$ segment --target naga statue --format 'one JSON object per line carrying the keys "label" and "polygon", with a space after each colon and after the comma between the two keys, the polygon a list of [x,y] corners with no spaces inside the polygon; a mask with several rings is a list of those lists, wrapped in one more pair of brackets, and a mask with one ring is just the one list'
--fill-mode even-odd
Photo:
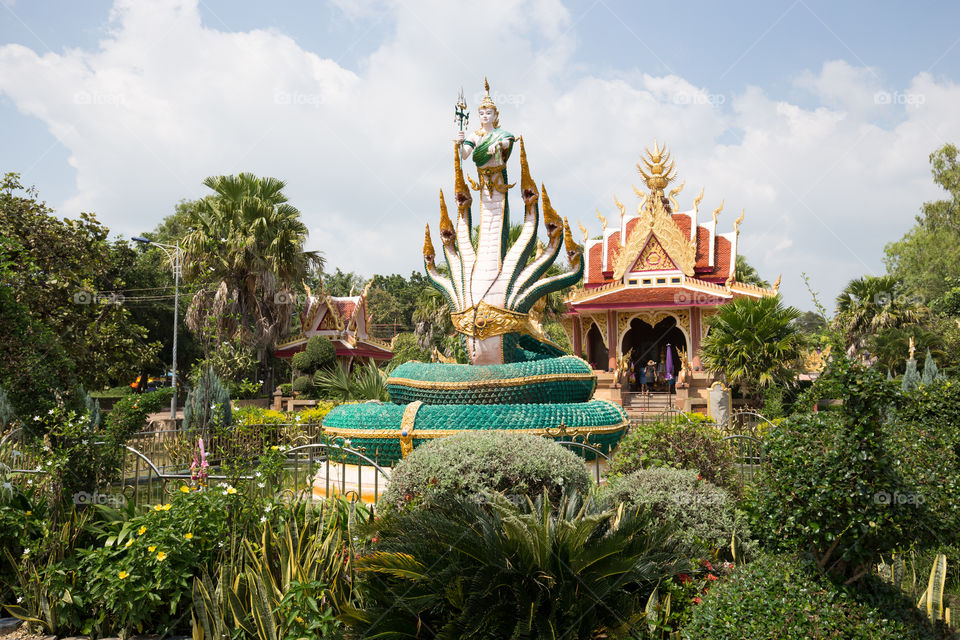
{"label": "naga statue", "polygon": [[[544,185],[539,190],[530,173],[522,137],[516,137],[499,126],[499,111],[487,91],[477,110],[481,127],[468,135],[463,129],[466,105],[460,100],[457,113],[461,127],[455,142],[454,198],[458,214],[454,225],[441,190],[439,234],[443,249],[443,266],[437,265],[437,256],[427,224],[423,253],[425,269],[431,284],[443,295],[450,309],[452,322],[463,342],[471,364],[407,362],[397,367],[387,381],[391,402],[338,406],[325,417],[322,428],[330,435],[343,437],[383,462],[407,455],[420,442],[465,430],[517,430],[558,438],[576,435],[607,451],[619,441],[629,423],[621,406],[592,398],[597,379],[586,361],[566,354],[545,336],[539,320],[547,295],[578,283],[583,276],[583,248],[574,241],[568,223],[555,213]],[[509,244],[510,218],[508,191],[517,185],[508,182],[507,164],[515,144],[520,144],[520,196],[524,206],[522,229],[515,243]],[[544,277],[564,247],[572,270],[549,277]],[[462,162],[470,157],[476,166],[479,178],[464,177]],[[547,241],[544,247],[537,238],[541,200]],[[474,227],[472,190],[479,196],[479,225]]]}

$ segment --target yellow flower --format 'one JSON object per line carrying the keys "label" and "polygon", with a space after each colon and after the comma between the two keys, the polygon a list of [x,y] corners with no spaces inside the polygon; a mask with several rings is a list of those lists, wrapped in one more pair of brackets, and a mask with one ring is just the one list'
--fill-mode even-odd
{"label": "yellow flower", "polygon": [[184,538],[188,540],[192,540],[193,536],[193,534],[188,532],[184,536]]}
{"label": "yellow flower", "polygon": [[148,548],[148,552],[151,553],[152,553],[155,551],[156,547],[155,545],[150,545]]}
{"label": "yellow flower", "polygon": [[141,526],[138,530],[138,535],[142,535],[141,536],[147,531],[147,528],[145,526]]}
{"label": "yellow flower", "polygon": [[26,516],[30,516],[32,515],[32,511],[28,510],[25,513]]}
{"label": "yellow flower", "polygon": [[163,505],[160,507],[160,510],[164,511],[168,511],[171,509],[171,505],[172,504],[168,503]]}
{"label": "yellow flower", "polygon": [[191,491],[189,487],[185,485],[184,485],[180,487],[180,491],[185,494],[190,492]]}
{"label": "yellow flower", "polygon": [[237,490],[233,487],[229,487],[227,491],[227,493],[232,495],[237,493]]}
{"label": "yellow flower", "polygon": [[133,544],[134,540],[131,538],[132,539],[129,539],[125,545],[125,547],[129,547]]}
{"label": "yellow flower", "polygon": [[279,447],[277,446],[271,446],[270,448],[275,451],[279,449]]}
{"label": "yellow flower", "polygon": [[165,560],[167,558],[167,554],[165,552],[161,551],[157,553],[157,560],[161,562]]}
{"label": "yellow flower", "polygon": [[130,575],[125,571],[120,571],[118,575],[119,579],[121,579],[121,580],[125,579]]}

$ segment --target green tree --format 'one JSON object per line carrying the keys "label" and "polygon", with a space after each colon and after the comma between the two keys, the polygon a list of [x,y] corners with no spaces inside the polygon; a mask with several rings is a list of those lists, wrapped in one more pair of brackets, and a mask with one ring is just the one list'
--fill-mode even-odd
{"label": "green tree", "polygon": [[872,336],[886,329],[902,327],[906,325],[922,322],[930,313],[917,296],[910,295],[895,276],[885,275],[883,276],[866,276],[852,280],[837,297],[834,325],[844,336],[846,348],[852,353],[861,350],[866,346]]}
{"label": "green tree", "polygon": [[958,148],[952,144],[947,144],[930,155],[930,163],[934,182],[946,191],[947,198],[923,204],[921,215],[917,216],[915,226],[898,241],[888,244],[885,249],[885,261],[888,272],[902,282],[907,290],[931,302],[952,288],[951,280],[960,277],[960,166],[958,162]]}
{"label": "green tree", "polygon": [[322,277],[322,286],[325,292],[332,296],[339,297],[354,295],[358,295],[362,290],[367,281],[364,278],[354,272],[345,272],[337,267],[333,273],[321,272],[313,284],[310,284],[312,290],[319,291]]}
{"label": "green tree", "polygon": [[125,299],[129,289],[128,267],[133,254],[125,241],[108,242],[108,231],[92,214],[82,213],[78,220],[60,219],[45,203],[38,201],[37,189],[23,187],[17,174],[9,173],[0,182],[0,237],[6,259],[17,267],[4,273],[2,284],[12,292],[12,300],[26,308],[33,321],[48,328],[68,358],[74,362],[79,381],[91,389],[129,382],[145,363],[155,362],[160,343],[149,341],[147,330],[135,322]]}
{"label": "green tree", "polygon": [[758,271],[749,263],[743,255],[738,254],[736,258],[735,271],[735,280],[740,283],[749,284],[765,288],[770,288],[770,282],[761,278]]}
{"label": "green tree", "polygon": [[871,353],[876,360],[876,366],[883,371],[891,371],[899,375],[903,370],[904,364],[909,354],[910,344],[910,339],[913,338],[916,349],[931,351],[939,356],[944,356],[944,342],[940,335],[920,325],[915,324],[902,327],[889,328],[870,338],[868,345]]}
{"label": "green tree", "polygon": [[254,352],[261,363],[266,362],[268,350],[278,338],[288,334],[294,310],[293,286],[302,280],[312,267],[323,266],[321,255],[304,249],[308,233],[298,210],[289,204],[282,190],[286,184],[279,179],[243,173],[233,176],[215,176],[203,181],[215,194],[197,202],[197,209],[191,209],[188,219],[191,230],[185,238],[185,274],[191,282],[213,280],[216,284],[201,289],[194,296],[187,315],[187,325],[197,332],[207,318],[213,318],[220,338],[238,338]]}
{"label": "green tree", "polygon": [[709,319],[709,334],[704,338],[701,355],[705,368],[723,376],[730,385],[738,384],[745,395],[755,394],[759,390],[772,384],[787,385],[793,383],[797,362],[803,353],[805,342],[795,322],[801,314],[796,308],[783,305],[779,296],[756,298],[747,297],[739,298],[719,308],[718,313]]}

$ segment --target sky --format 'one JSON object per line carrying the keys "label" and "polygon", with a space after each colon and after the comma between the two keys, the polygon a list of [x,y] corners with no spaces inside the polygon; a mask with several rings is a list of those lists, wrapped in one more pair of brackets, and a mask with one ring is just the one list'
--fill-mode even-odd
{"label": "sky", "polygon": [[439,220],[438,190],[453,195],[453,106],[461,86],[474,116],[487,76],[503,127],[524,137],[533,177],[546,185],[559,214],[600,233],[596,210],[616,221],[615,197],[635,208],[636,163],[654,140],[668,145],[685,188],[678,201],[685,210],[703,188],[702,219],[723,201],[720,229],[727,232],[743,210],[739,250],[770,282],[782,273],[781,294],[801,310],[814,307],[802,274],[827,306],[851,278],[884,272],[883,248],[910,229],[922,203],[944,196],[931,180],[928,155],[948,142],[960,143],[960,5],[953,3],[834,2],[676,3],[534,0],[474,2],[429,1],[239,2],[235,0],[0,0],[0,171],[16,171],[64,218],[91,211],[116,234],[128,237],[153,229],[180,201],[204,196],[204,177],[245,171],[281,178],[310,230],[308,248],[322,251],[330,266],[366,275],[421,270],[424,224]]}

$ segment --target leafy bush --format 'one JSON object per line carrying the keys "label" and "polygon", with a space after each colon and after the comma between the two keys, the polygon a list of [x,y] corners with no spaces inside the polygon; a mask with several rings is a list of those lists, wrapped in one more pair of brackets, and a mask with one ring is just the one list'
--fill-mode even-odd
{"label": "leafy bush", "polygon": [[306,408],[292,415],[294,421],[306,424],[321,424],[323,419],[336,405],[336,403],[327,401],[318,401],[316,406]]}
{"label": "leafy bush", "polygon": [[382,498],[387,504],[402,505],[415,500],[431,503],[443,498],[455,496],[466,497],[478,496],[487,491],[506,492],[517,498],[539,495],[544,488],[555,502],[566,489],[587,490],[591,484],[591,479],[582,459],[562,446],[548,439],[528,434],[478,431],[461,433],[437,439],[418,447],[394,468],[389,487]]}
{"label": "leafy bush", "polygon": [[778,557],[763,555],[747,565],[738,568],[728,580],[718,582],[694,609],[691,622],[682,631],[683,638],[690,640],[709,638],[713,640],[765,640],[769,638],[808,638],[812,639],[843,638],[850,640],[899,640],[903,638],[937,638],[920,618],[917,610],[910,602],[889,590],[878,589],[882,595],[874,607],[857,601],[859,595],[836,586],[820,575],[812,564],[792,556]]}
{"label": "leafy bush", "polygon": [[718,550],[727,557],[731,556],[730,548],[732,536],[737,535],[737,554],[750,546],[748,529],[745,517],[737,511],[734,500],[727,491],[699,478],[697,472],[667,468],[651,468],[634,472],[628,475],[611,478],[600,491],[599,498],[603,505],[611,508],[621,503],[637,508],[649,509],[658,519],[676,523],[685,539],[692,543],[702,544],[711,551]]}
{"label": "leafy bush", "polygon": [[146,420],[149,415],[169,408],[173,393],[173,388],[162,388],[155,391],[138,395],[129,395],[115,402],[104,422],[111,434],[118,442],[123,443],[135,432],[142,430],[146,427]]}
{"label": "leafy bush", "polygon": [[929,518],[921,528],[929,534],[917,542],[935,543],[957,539],[960,528],[960,473],[960,381],[954,380],[937,380],[928,385],[923,385],[897,398],[894,416],[887,426],[889,447],[898,453],[899,472],[922,500]]}
{"label": "leafy bush", "polygon": [[584,505],[573,491],[555,504],[543,493],[531,508],[496,496],[490,506],[468,501],[444,501],[429,509],[391,511],[373,522],[374,544],[356,562],[365,580],[360,584],[362,609],[348,609],[342,617],[357,637],[439,637],[499,640],[506,638],[624,638],[644,616],[644,605],[659,582],[686,570],[684,543],[647,513],[601,511],[591,501]]}
{"label": "leafy bush", "polygon": [[868,572],[879,556],[907,545],[918,535],[917,526],[926,517],[914,491],[899,474],[898,455],[884,432],[887,409],[896,393],[877,371],[861,367],[844,358],[836,358],[826,372],[846,394],[840,414],[795,414],[769,433],[764,442],[764,464],[756,479],[756,492],[753,497],[754,530],[773,548],[812,552],[821,568],[841,574],[852,582]]}
{"label": "leafy bush", "polygon": [[284,383],[280,385],[281,395],[288,397],[292,395],[292,383]]}
{"label": "leafy bush", "polygon": [[657,423],[636,425],[620,443],[613,458],[610,469],[613,475],[622,475],[650,467],[667,467],[698,471],[706,480],[720,487],[732,488],[736,486],[736,473],[733,453],[720,432],[710,425],[685,419],[675,423]]}
{"label": "leafy bush", "polygon": [[349,369],[344,366],[335,366],[325,370],[319,370],[314,374],[313,383],[323,397],[346,401],[353,400],[372,400],[389,401],[389,395],[386,384],[388,375],[387,371],[381,370],[373,361]]}

